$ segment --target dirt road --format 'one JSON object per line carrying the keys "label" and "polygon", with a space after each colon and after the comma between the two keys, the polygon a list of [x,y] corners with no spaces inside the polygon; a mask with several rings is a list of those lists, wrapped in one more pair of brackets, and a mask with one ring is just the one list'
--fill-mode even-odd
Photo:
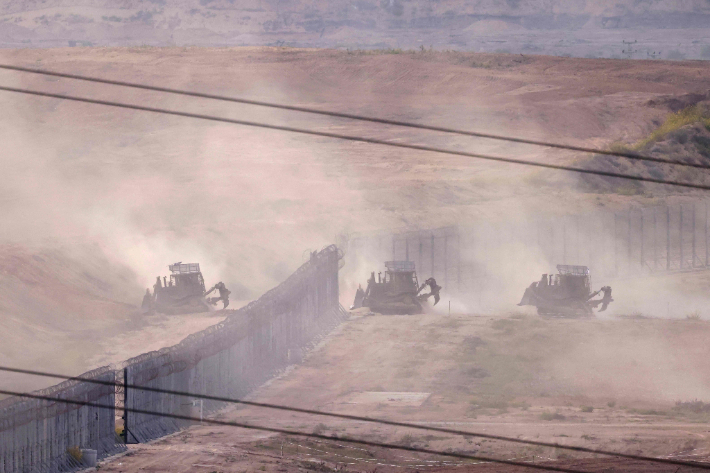
{"label": "dirt road", "polygon": [[[707,412],[695,411],[680,402],[709,397],[710,375],[705,366],[710,350],[705,341],[710,333],[710,324],[702,322],[637,319],[591,320],[546,320],[518,312],[504,317],[477,316],[470,314],[406,316],[353,315],[299,366],[293,368],[252,395],[260,401],[341,413],[362,415],[491,434],[669,458],[700,459],[710,458],[710,434]],[[572,452],[356,422],[282,413],[252,407],[221,412],[216,418],[334,436],[332,441],[313,440],[227,427],[197,426],[149,445],[130,446],[130,454],[102,464],[101,471],[326,471],[340,469],[359,471],[443,470],[467,468],[484,471],[511,471],[515,469],[414,453],[350,445],[337,438],[350,437],[497,458],[544,462],[592,471],[675,471],[676,467],[657,467],[612,459],[590,459]]]}

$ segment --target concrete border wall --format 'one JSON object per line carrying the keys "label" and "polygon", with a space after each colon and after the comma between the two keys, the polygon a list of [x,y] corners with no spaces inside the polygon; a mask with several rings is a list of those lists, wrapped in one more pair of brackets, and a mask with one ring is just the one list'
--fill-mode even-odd
{"label": "concrete border wall", "polygon": [[[118,440],[115,431],[115,415],[113,409],[57,403],[43,400],[16,398],[8,398],[0,402],[0,473],[31,472],[54,472],[71,470],[81,466],[80,449],[96,449],[99,458],[118,452],[125,448]],[[115,405],[115,391],[113,387],[86,382],[66,381],[57,385],[35,393],[39,395],[88,402],[110,406]],[[110,383],[115,382],[115,371],[109,367],[103,367],[80,376]]]}
{"label": "concrete border wall", "polygon": [[[341,256],[334,245],[318,253],[314,253],[308,261],[283,283],[248,305],[236,311],[226,320],[201,332],[189,336],[178,345],[139,356],[126,362],[124,375],[127,386],[140,386],[224,397],[239,398],[250,392],[289,365],[299,361],[304,352],[343,320],[338,297],[338,267]],[[183,396],[161,394],[128,388],[125,394],[126,408],[197,417],[224,407],[220,402],[202,402]],[[126,412],[125,417],[126,438],[128,442],[144,442],[173,432],[183,427],[185,422],[149,415]]]}
{"label": "concrete border wall", "polygon": [[[342,253],[333,245],[316,253],[284,282],[247,306],[235,311],[223,322],[188,337],[177,345],[130,359],[118,369],[103,367],[80,376],[113,383],[117,380],[126,384],[226,397],[241,397],[255,389],[287,366],[300,361],[303,354],[342,321],[346,315],[339,304],[338,272]],[[126,448],[115,432],[116,414],[124,413],[127,443],[149,441],[187,426],[185,422],[153,416],[126,413],[122,407],[165,413],[199,416],[223,407],[222,403],[211,402],[197,403],[191,398],[77,381],[67,381],[35,394],[106,405],[110,408],[90,407],[11,397],[0,402],[0,473],[29,473],[71,471],[84,466],[75,455],[78,449],[95,449],[101,458]]]}

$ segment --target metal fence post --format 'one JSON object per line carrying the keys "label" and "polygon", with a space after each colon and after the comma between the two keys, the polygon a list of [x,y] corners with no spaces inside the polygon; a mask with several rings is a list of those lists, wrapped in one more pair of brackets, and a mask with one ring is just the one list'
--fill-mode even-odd
{"label": "metal fence post", "polygon": [[431,234],[430,261],[431,259],[431,277],[435,277],[434,267],[435,255],[435,238],[433,232]]}
{"label": "metal fence post", "polygon": [[408,236],[405,235],[405,260],[408,261],[409,261],[409,240]]}
{"label": "metal fence post", "polygon": [[581,258],[581,244],[580,238],[581,240],[580,233],[580,219],[578,215],[575,219],[576,223],[576,260],[577,258],[576,264],[580,264],[582,263]]}
{"label": "metal fence post", "polygon": [[641,250],[641,258],[639,258],[641,262],[641,269],[643,269],[644,265],[644,250],[643,246],[644,242],[643,231],[643,207],[641,210],[641,246],[640,244]]}
{"label": "metal fence post", "polygon": [[632,214],[632,210],[630,207],[627,214],[627,271],[631,272],[630,271],[631,267],[631,257],[632,253],[631,238],[631,230],[632,226],[631,224]]}
{"label": "metal fence post", "polygon": [[613,216],[613,225],[614,237],[613,235],[614,241],[614,273],[617,277],[619,272],[618,263],[618,242],[617,215],[614,211]]}
{"label": "metal fence post", "polygon": [[653,239],[653,250],[654,266],[654,270],[658,269],[657,246],[657,222],[656,207],[653,207],[653,224],[654,228]]}
{"label": "metal fence post", "polygon": [[563,264],[567,264],[567,259],[566,252],[567,254],[566,241],[566,220],[564,216],[562,218],[562,229],[563,251],[563,259],[562,257]]}
{"label": "metal fence post", "polygon": [[457,242],[456,246],[457,250],[457,290],[460,294],[461,290],[461,244],[460,231],[457,226],[457,233],[456,238]]}
{"label": "metal fence post", "polygon": [[680,260],[680,270],[682,270],[684,265],[683,244],[683,213],[682,204],[679,204],[679,238]]}
{"label": "metal fence post", "polygon": [[666,253],[667,259],[666,266],[666,270],[670,272],[670,263],[671,259],[670,250],[670,206],[666,206]]}
{"label": "metal fence post", "polygon": [[445,286],[449,287],[448,286],[448,263],[447,259],[448,255],[448,236],[445,232],[444,239],[444,280]]}
{"label": "metal fence post", "polygon": [[696,265],[696,207],[693,201],[692,208],[692,261],[691,268],[694,268]]}

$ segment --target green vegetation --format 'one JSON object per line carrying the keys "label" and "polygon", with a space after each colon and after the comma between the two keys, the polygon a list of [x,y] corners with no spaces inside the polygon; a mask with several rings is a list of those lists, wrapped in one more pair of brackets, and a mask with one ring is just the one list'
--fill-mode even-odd
{"label": "green vegetation", "polygon": [[83,453],[81,450],[78,446],[73,446],[68,448],[67,449],[67,453],[78,462],[81,462],[83,458]]}
{"label": "green vegetation", "polygon": [[636,147],[642,147],[649,143],[659,140],[669,133],[689,124],[700,122],[710,131],[710,115],[707,110],[696,105],[687,108],[669,116],[663,124],[649,136],[646,140],[642,140]]}
{"label": "green vegetation", "polygon": [[710,132],[710,112],[706,109],[697,105],[693,105],[670,115],[661,126],[656,129],[646,138],[638,142],[629,149],[634,150],[639,150],[650,144],[660,140],[670,133],[675,131],[687,125],[701,122]]}
{"label": "green vegetation", "polygon": [[591,406],[582,406],[581,408],[581,412],[588,413],[590,413],[594,411],[594,408]]}
{"label": "green vegetation", "polygon": [[[609,148],[611,152],[626,153],[632,153],[640,151],[653,143],[663,140],[668,135],[679,130],[683,127],[689,125],[699,123],[703,124],[708,131],[710,131],[710,110],[699,105],[695,105],[686,108],[675,113],[670,114],[662,124],[645,138],[632,145],[617,141],[611,144]],[[705,143],[702,137],[696,137],[692,139],[702,154],[707,146],[707,154],[710,155],[710,143]],[[626,195],[635,195],[639,191],[630,187],[627,189],[619,189],[619,193]],[[681,132],[677,138],[680,144],[687,142],[688,134]]]}

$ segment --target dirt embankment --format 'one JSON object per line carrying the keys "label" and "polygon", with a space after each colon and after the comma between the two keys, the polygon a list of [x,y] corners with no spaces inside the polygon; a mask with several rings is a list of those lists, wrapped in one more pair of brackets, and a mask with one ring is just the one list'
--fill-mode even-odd
{"label": "dirt embankment", "polygon": [[[664,97],[649,101],[649,106],[669,109],[673,112],[653,131],[649,135],[634,143],[613,143],[611,149],[632,154],[636,153],[656,158],[695,165],[710,166],[710,91],[705,94],[688,94],[677,97]],[[697,173],[697,168],[678,166],[648,161],[620,160],[610,156],[597,156],[584,160],[586,168],[612,172],[621,172],[646,178],[706,185],[710,182],[702,173]],[[582,189],[597,192],[601,191],[631,194],[643,192],[649,187],[641,182],[631,182],[627,180],[589,175],[580,178]]]}

